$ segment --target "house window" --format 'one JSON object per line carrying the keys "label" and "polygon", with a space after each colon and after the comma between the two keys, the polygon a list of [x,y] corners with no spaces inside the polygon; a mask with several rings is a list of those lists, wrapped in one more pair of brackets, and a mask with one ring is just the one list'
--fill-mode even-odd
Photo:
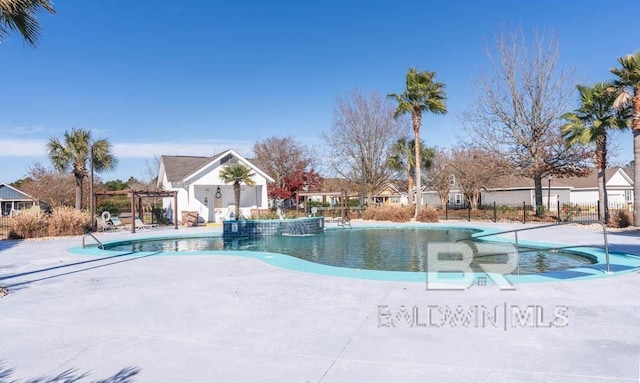
{"label": "house window", "polygon": [[450,175],[449,179],[450,181],[450,186],[455,186],[456,182],[455,176],[454,175]]}
{"label": "house window", "polygon": [[625,201],[628,203],[632,203],[633,201],[632,194],[632,190],[625,190]]}
{"label": "house window", "polygon": [[16,210],[26,210],[32,207],[33,204],[30,202],[17,202],[16,205]]}
{"label": "house window", "polygon": [[396,204],[400,202],[400,197],[395,196],[390,198],[391,202],[391,203]]}
{"label": "house window", "polygon": [[462,194],[456,193],[455,196],[455,204],[458,205],[462,205]]}

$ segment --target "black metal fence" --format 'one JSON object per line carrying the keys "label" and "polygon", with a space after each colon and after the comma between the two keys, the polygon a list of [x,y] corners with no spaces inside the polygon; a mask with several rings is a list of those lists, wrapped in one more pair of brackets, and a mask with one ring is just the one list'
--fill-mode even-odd
{"label": "black metal fence", "polygon": [[22,216],[36,216],[41,213],[39,210],[35,210],[29,209],[30,210],[19,211],[15,211],[8,215],[0,215],[0,240],[7,239],[16,219],[19,215]]}
{"label": "black metal fence", "polygon": [[[447,220],[455,219],[458,220],[491,220],[495,222],[500,221],[514,221],[527,222],[538,221],[553,222],[602,221],[604,217],[600,216],[599,202],[587,202],[571,203],[559,201],[552,206],[540,206],[537,208],[533,205],[526,202],[511,204],[495,204],[481,206],[477,209],[473,209],[469,206],[458,208],[452,208],[448,206],[442,209],[439,209],[440,219]],[[619,212],[625,212],[631,215],[633,208],[632,204],[616,202],[608,203],[609,215],[611,218]]]}
{"label": "black metal fence", "polygon": [[11,227],[13,218],[8,215],[0,215],[0,240],[5,239],[8,237]]}

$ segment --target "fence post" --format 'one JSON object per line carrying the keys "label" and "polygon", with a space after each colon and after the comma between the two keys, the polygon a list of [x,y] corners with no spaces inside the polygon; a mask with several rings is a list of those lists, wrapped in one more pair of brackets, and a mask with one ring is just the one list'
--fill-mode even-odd
{"label": "fence post", "polygon": [[468,222],[472,221],[471,220],[471,205],[469,205],[468,210]]}
{"label": "fence post", "polygon": [[600,200],[597,201],[597,207],[596,205],[597,211],[597,220],[600,221],[601,221],[600,206]]}
{"label": "fence post", "polygon": [[523,223],[526,223],[526,202],[523,201]]}
{"label": "fence post", "polygon": [[445,204],[445,220],[448,220],[448,204],[449,203]]}
{"label": "fence post", "polygon": [[560,222],[561,222],[560,209],[560,202],[561,201],[557,200],[557,221]]}
{"label": "fence post", "polygon": [[497,222],[497,216],[496,203],[494,200],[493,205],[493,219],[494,223]]}

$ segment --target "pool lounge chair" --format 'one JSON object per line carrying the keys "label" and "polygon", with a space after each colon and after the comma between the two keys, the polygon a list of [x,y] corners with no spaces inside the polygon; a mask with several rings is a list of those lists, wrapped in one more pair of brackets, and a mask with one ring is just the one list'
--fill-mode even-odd
{"label": "pool lounge chair", "polygon": [[136,229],[147,229],[158,226],[155,224],[144,224],[140,218],[135,218],[135,221]]}
{"label": "pool lounge chair", "polygon": [[98,231],[108,231],[114,228],[110,221],[108,221],[101,217],[98,217],[96,221],[97,223],[97,227]]}
{"label": "pool lounge chair", "polygon": [[130,228],[130,225],[127,225],[123,224],[121,220],[117,217],[112,216],[110,219],[111,224],[113,225],[113,229],[118,231],[122,231],[127,230]]}

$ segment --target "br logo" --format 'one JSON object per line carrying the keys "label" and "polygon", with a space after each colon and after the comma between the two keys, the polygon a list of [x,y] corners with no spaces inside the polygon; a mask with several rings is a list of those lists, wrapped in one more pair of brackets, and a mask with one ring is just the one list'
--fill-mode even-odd
{"label": "br logo", "polygon": [[486,284],[487,279],[491,280],[502,290],[514,290],[515,288],[504,276],[512,273],[518,268],[519,255],[516,247],[510,244],[466,241],[454,243],[429,243],[427,247],[426,268],[426,284],[427,290],[465,290],[475,284],[481,285]]}

